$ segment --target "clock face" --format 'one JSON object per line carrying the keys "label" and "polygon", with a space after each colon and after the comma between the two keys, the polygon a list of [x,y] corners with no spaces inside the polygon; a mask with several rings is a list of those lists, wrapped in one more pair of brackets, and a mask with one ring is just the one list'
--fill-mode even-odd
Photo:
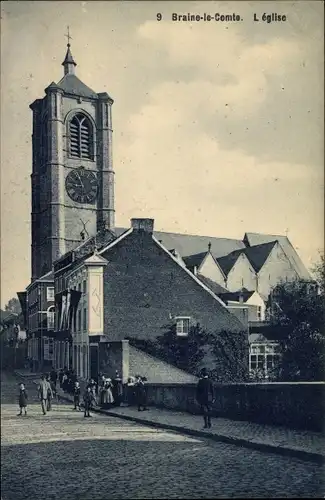
{"label": "clock face", "polygon": [[65,185],[66,183],[66,190],[70,198],[74,201],[80,203],[91,203],[97,198],[98,192],[98,183],[96,175],[91,171],[81,168],[74,170],[70,171],[66,178]]}

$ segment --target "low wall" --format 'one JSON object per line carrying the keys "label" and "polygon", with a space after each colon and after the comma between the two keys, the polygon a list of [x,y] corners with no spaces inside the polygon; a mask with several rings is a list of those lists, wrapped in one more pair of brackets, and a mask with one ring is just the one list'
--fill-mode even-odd
{"label": "low wall", "polygon": [[[255,383],[253,384],[224,384],[215,386],[216,401],[213,406],[213,415],[236,420],[245,420],[265,424],[282,425],[291,428],[310,430],[324,433],[325,425],[325,383]],[[153,384],[147,383],[148,403],[155,406],[193,413],[199,413],[199,407],[195,398],[197,387],[193,384]]]}

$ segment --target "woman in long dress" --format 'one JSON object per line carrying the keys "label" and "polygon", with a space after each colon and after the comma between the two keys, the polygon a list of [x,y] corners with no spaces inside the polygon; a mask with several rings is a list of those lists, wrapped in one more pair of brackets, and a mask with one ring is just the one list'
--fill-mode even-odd
{"label": "woman in long dress", "polygon": [[103,387],[103,407],[107,407],[109,405],[113,404],[114,400],[112,392],[112,386],[113,388],[112,382],[110,378],[107,378]]}

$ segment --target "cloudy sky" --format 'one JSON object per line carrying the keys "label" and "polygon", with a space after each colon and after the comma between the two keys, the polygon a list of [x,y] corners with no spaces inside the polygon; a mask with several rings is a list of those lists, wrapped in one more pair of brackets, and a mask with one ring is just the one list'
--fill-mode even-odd
{"label": "cloudy sky", "polygon": [[[236,238],[242,238],[246,231],[288,235],[308,267],[316,260],[323,245],[323,60],[323,2],[76,2],[14,2],[2,2],[1,44],[1,306],[27,285],[30,277],[30,217],[31,131],[32,117],[29,104],[44,95],[44,89],[53,81],[59,81],[63,73],[62,62],[66,49],[66,26],[70,24],[72,52],[77,64],[77,76],[97,92],[107,91],[113,98],[114,164],[116,175],[116,218],[118,226],[128,226],[130,217],[153,217],[157,230]],[[238,13],[243,20],[237,23],[177,23],[170,21],[172,13]],[[255,23],[252,16],[275,12],[287,15],[285,23]],[[157,21],[157,12],[163,14],[162,22]]]}

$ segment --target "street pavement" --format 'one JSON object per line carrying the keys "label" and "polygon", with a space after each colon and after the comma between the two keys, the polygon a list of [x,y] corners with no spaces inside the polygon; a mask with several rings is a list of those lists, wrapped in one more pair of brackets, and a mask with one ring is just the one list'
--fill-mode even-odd
{"label": "street pavement", "polygon": [[187,498],[323,498],[325,493],[324,480],[324,467],[315,463],[244,448],[203,438],[197,438],[101,414],[95,414],[89,419],[83,418],[83,412],[72,411],[72,404],[56,403],[52,411],[43,416],[37,397],[36,388],[31,381],[26,383],[30,401],[27,416],[17,417],[18,377],[1,373],[1,493],[3,500],[15,500],[44,498],[48,500],[158,499]]}

